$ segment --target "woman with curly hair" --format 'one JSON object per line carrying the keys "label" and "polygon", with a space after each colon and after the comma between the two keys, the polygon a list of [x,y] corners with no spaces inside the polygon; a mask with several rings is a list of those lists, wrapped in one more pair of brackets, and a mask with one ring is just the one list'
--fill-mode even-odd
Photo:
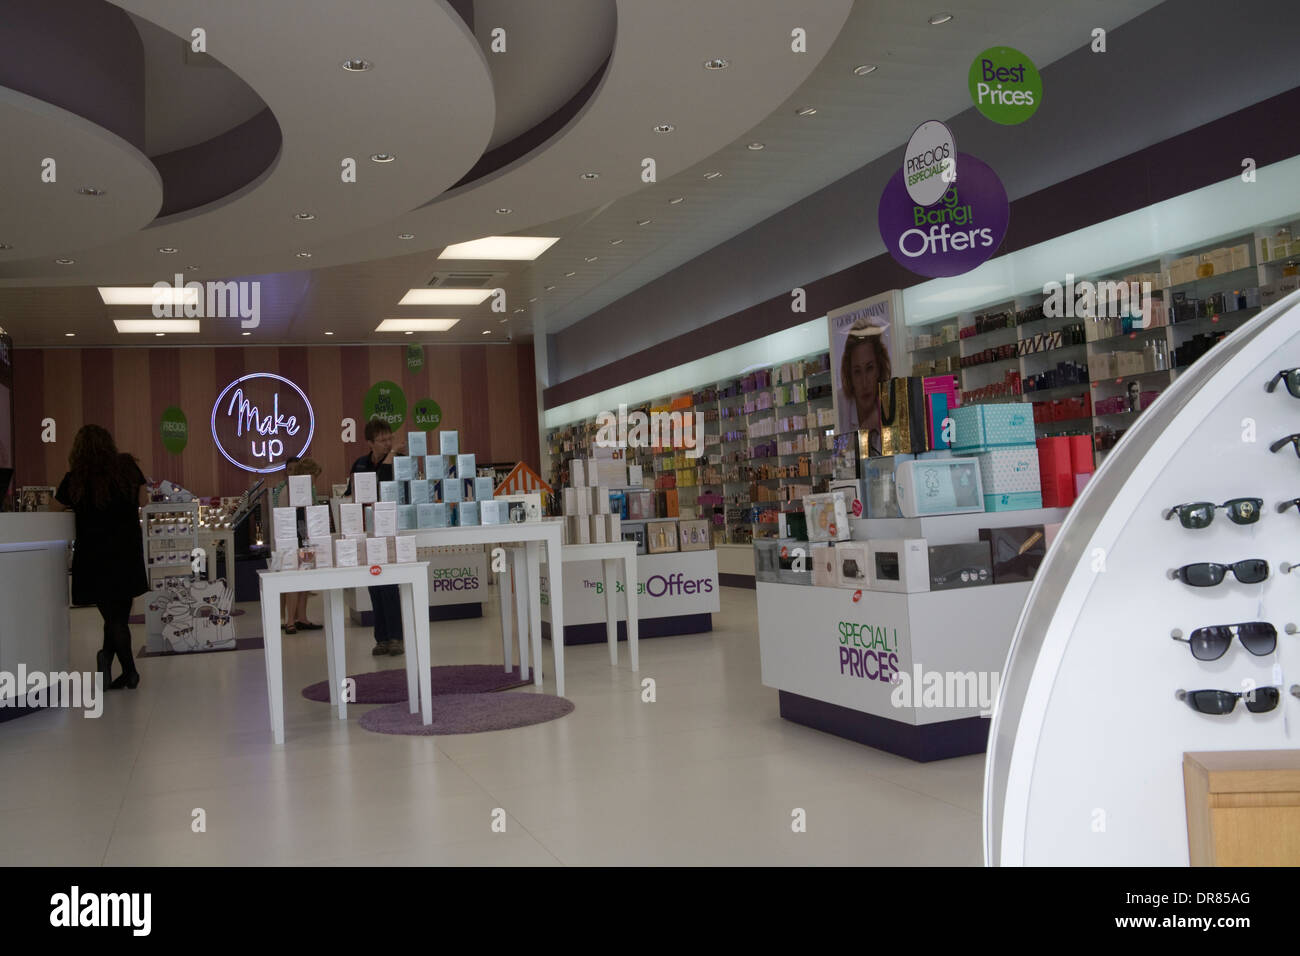
{"label": "woman with curly hair", "polygon": [[[95,604],[104,620],[103,646],[97,657],[97,667],[103,674],[106,687],[114,689],[138,687],[140,678],[132,655],[129,619],[133,599],[149,590],[138,509],[149,502],[145,479],[133,457],[119,452],[110,433],[99,425],[85,425],[76,433],[69,459],[69,470],[58,487],[52,509],[75,511],[75,538],[72,578],[74,604]],[[113,656],[117,657],[123,673],[110,683]]]}
{"label": "woman with curly hair", "polygon": [[882,425],[877,386],[880,381],[888,382],[892,376],[892,369],[884,338],[885,328],[864,317],[854,323],[848,332],[840,370],[841,389],[848,400],[849,419],[848,430],[858,429],[868,431],[871,448],[874,453],[879,453],[881,445],[880,430]]}

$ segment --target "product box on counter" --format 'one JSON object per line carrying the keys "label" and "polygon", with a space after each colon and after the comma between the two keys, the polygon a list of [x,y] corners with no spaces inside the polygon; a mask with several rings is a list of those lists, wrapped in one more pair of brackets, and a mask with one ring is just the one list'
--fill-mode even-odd
{"label": "product box on counter", "polygon": [[978,453],[973,456],[979,465],[981,481],[986,501],[986,510],[993,510],[988,507],[988,498],[1009,494],[1037,493],[1041,489],[1039,469],[1040,465],[1038,447],[1032,444],[1012,446]]}
{"label": "product box on counter", "polygon": [[778,539],[770,538],[754,538],[753,543],[754,553],[755,577],[757,582],[779,583]]}
{"label": "product box on counter", "polygon": [[915,461],[917,456],[910,454],[903,454],[894,456],[870,458],[865,462],[862,482],[865,486],[864,516],[870,518],[901,518],[903,514],[899,507],[896,483],[898,467],[904,463]]}
{"label": "product box on counter", "polygon": [[838,579],[836,570],[835,547],[833,543],[814,543],[809,545],[809,560],[812,566],[813,586],[838,587]]}
{"label": "product box on counter", "polygon": [[[850,518],[859,518],[868,517],[866,497],[866,482],[862,479],[831,479],[829,483],[829,493],[840,495],[844,499],[847,513]],[[892,471],[889,478],[892,486]],[[878,462],[883,459],[873,459]]]}
{"label": "product box on counter", "polygon": [[978,462],[970,458],[947,458],[910,461],[901,463],[897,469],[896,484],[900,511],[904,517],[924,517],[929,515],[984,512],[984,495],[981,482]]}
{"label": "product box on counter", "polygon": [[949,416],[953,422],[953,439],[951,450],[958,454],[983,452],[1006,446],[1033,444],[1035,439],[1032,405],[1024,402],[965,405],[950,411]]}
{"label": "product box on counter", "polygon": [[645,522],[622,522],[620,533],[622,540],[635,542],[637,555],[643,555],[648,554]]}
{"label": "product box on counter", "polygon": [[1046,552],[1045,532],[1042,525],[978,529],[980,539],[989,543],[991,552],[994,584],[1031,581],[1036,573]]}
{"label": "product box on counter", "polygon": [[683,519],[678,522],[680,549],[683,552],[709,550],[711,546],[711,539],[707,519]]}
{"label": "product box on counter", "polygon": [[[1073,436],[1053,436],[1038,439],[1037,445],[1041,494],[1041,499],[1044,507],[1067,507],[1074,502]],[[1089,436],[1081,436],[1090,441]]]}
{"label": "product box on counter", "polygon": [[928,564],[928,546],[925,539],[872,539],[867,542],[869,567],[868,574],[869,587],[873,590],[903,593],[915,593],[928,591],[930,587]]}
{"label": "product box on counter", "polygon": [[804,541],[809,541],[807,517],[804,512],[789,512],[783,511],[778,514],[778,537],[784,538],[788,537]]}
{"label": "product box on counter", "polygon": [[809,541],[832,541],[845,540],[849,538],[848,514],[843,496],[835,493],[807,495],[803,500]]}
{"label": "product box on counter", "polygon": [[928,547],[928,569],[930,590],[937,591],[993,584],[993,573],[989,541],[932,546]]}
{"label": "product box on counter", "polygon": [[653,554],[676,552],[678,549],[677,522],[673,520],[665,520],[655,521],[646,522],[647,547],[648,553]]}
{"label": "product box on counter", "polygon": [[863,477],[864,464],[870,459],[869,433],[865,431],[853,431],[833,435],[831,441],[832,477],[838,479],[849,479]]}
{"label": "product box on counter", "polygon": [[841,541],[835,543],[835,558],[837,585],[843,588],[860,589],[867,588],[869,583],[869,568],[868,541]]}

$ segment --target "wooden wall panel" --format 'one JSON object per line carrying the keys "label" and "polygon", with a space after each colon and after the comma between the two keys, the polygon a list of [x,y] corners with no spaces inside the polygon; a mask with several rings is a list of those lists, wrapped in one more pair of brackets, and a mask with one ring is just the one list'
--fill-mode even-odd
{"label": "wooden wall panel", "polygon": [[[443,412],[442,427],[462,432],[461,447],[478,455],[482,461],[528,461],[536,465],[537,449],[535,384],[531,346],[426,346],[424,368],[407,370],[404,346],[384,346],[215,348],[17,349],[15,362],[16,484],[55,484],[63,476],[75,431],[89,421],[109,428],[121,449],[138,457],[146,476],[171,479],[199,495],[238,495],[252,483],[252,476],[230,464],[213,445],[209,424],[213,401],[227,384],[245,375],[263,371],[284,375],[304,389],[313,405],[317,426],[309,453],[321,464],[325,483],[344,481],[351,462],[365,452],[363,398],[372,382],[387,379],[401,384],[410,409],[426,396],[438,402]],[[162,411],[171,404],[183,408],[189,424],[189,440],[182,456],[172,456],[163,449],[158,425]],[[340,421],[347,416],[357,419],[357,442],[346,446],[340,440]],[[41,443],[41,419],[56,418],[58,443]]]}

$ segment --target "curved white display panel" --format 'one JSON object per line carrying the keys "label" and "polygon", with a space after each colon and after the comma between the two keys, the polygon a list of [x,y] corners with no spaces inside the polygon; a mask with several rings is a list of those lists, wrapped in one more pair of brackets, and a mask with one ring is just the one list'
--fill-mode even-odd
{"label": "curved white display panel", "polygon": [[[1292,443],[1271,454],[1271,443],[1300,431],[1300,401],[1281,383],[1270,393],[1265,388],[1277,371],[1300,367],[1300,294],[1292,294],[1227,337],[1173,382],[1151,409],[1140,416],[1086,487],[1036,577],[1013,640],[993,724],[985,785],[985,862],[1010,865],[1188,865],[1189,857],[1182,772],[1183,752],[1300,748],[1300,701],[1291,691],[1300,675],[1300,635],[1286,632],[1300,617],[1300,569],[1282,574],[1281,565],[1300,563],[1300,509],[1278,513],[1279,502],[1300,497],[1300,458]],[[1199,661],[1170,632],[1255,621],[1271,622],[1278,631],[1277,650],[1266,656],[1253,656],[1237,638],[1219,660]],[[1248,690],[1249,683],[1282,688],[1275,710],[1252,714],[1242,703],[1226,716],[1203,716],[1177,697],[1178,690]],[[1235,524],[1219,509],[1208,527],[1193,531],[1163,517],[1169,507],[1188,502],[1221,502],[1240,497],[1263,498],[1263,514],[1255,524]],[[1264,558],[1271,569],[1263,583],[1241,584],[1231,573],[1216,587],[1193,587],[1169,576],[1171,569],[1198,562],[1232,563]]]}

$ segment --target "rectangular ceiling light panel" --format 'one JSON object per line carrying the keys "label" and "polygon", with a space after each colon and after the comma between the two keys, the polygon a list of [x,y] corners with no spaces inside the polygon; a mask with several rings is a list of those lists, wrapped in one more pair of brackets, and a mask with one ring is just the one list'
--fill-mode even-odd
{"label": "rectangular ceiling light panel", "polygon": [[161,320],[151,319],[125,320],[114,320],[117,331],[121,333],[198,333],[200,329],[200,321],[196,319],[167,319]]}
{"label": "rectangular ceiling light panel", "polygon": [[192,305],[197,305],[199,301],[200,289],[184,287],[178,288],[164,284],[157,287],[99,287],[98,291],[105,305],[112,306]]}
{"label": "rectangular ceiling light panel", "polygon": [[436,305],[479,305],[492,295],[492,289],[462,289],[425,288],[409,290],[400,301],[398,305],[421,305],[425,306]]}
{"label": "rectangular ceiling light panel", "polygon": [[476,240],[447,246],[438,257],[442,259],[515,260],[535,260],[550,248],[560,237],[512,237],[492,236]]}
{"label": "rectangular ceiling light panel", "polygon": [[381,321],[375,332],[404,332],[408,331],[419,332],[431,331],[438,332],[447,331],[457,324],[460,319],[450,318],[392,318]]}

